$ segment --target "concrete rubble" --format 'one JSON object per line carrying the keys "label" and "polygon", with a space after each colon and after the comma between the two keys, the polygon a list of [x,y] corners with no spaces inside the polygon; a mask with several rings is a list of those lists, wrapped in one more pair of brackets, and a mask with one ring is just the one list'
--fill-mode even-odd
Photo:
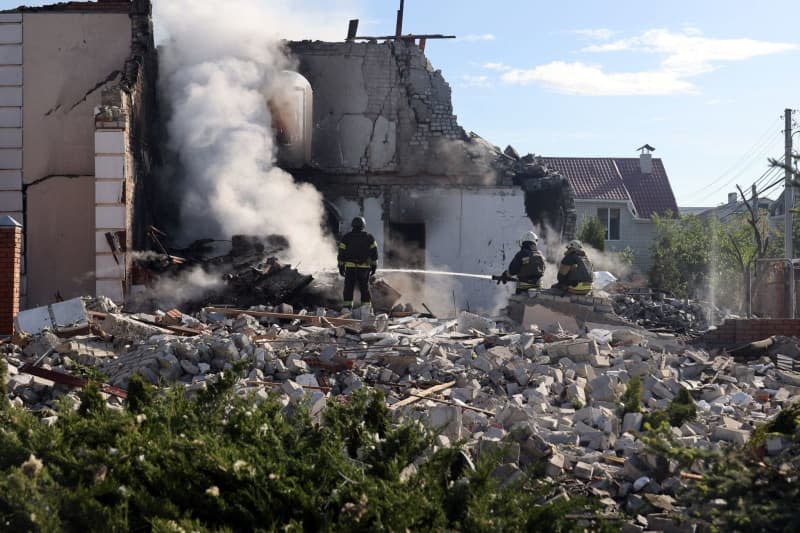
{"label": "concrete rubble", "polygon": [[[69,374],[89,365],[107,377],[107,383],[124,389],[135,372],[154,384],[185,387],[189,392],[202,390],[240,362],[246,374],[237,384],[236,393],[263,398],[276,393],[288,410],[304,403],[316,417],[333,398],[367,387],[383,390],[390,409],[398,420],[416,420],[439,433],[438,446],[462,444],[473,459],[489,453],[499,456],[498,479],[510,479],[535,462],[543,465],[546,476],[569,483],[572,489],[603,496],[609,512],[626,512],[637,518],[628,530],[661,529],[680,530],[677,516],[683,511],[671,499],[690,476],[702,475],[702,467],[687,473],[647,449],[641,439],[645,414],[666,407],[682,387],[689,390],[697,408],[697,418],[670,429],[679,443],[717,451],[747,443],[756,425],[776,415],[800,390],[800,374],[776,367],[769,355],[745,363],[683,343],[673,334],[652,332],[632,326],[597,325],[578,334],[544,335],[534,324],[521,329],[506,316],[485,317],[461,311],[457,318],[439,319],[414,315],[397,318],[374,314],[366,307],[344,317],[330,310],[299,311],[283,306],[258,306],[234,316],[206,309],[191,316],[175,311],[150,315],[126,315],[112,308],[92,312],[97,319],[91,333],[61,339],[48,331],[28,338],[25,347],[8,342],[0,347],[8,367],[9,402],[43,413],[43,423],[54,423],[54,402],[67,394],[77,399],[76,391],[21,371],[25,362],[48,369]],[[632,376],[641,378],[643,412],[621,414],[620,401]],[[779,454],[785,444],[779,437],[767,440],[766,453]],[[109,406],[121,408],[123,399],[108,395]],[[87,300],[86,309],[98,309],[97,301]],[[247,314],[285,313],[282,318]]]}

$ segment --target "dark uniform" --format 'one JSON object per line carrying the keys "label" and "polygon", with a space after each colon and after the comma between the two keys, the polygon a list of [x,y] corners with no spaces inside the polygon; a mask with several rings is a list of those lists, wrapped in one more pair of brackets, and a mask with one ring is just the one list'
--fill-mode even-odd
{"label": "dark uniform", "polygon": [[344,277],[343,307],[352,307],[355,286],[358,285],[362,304],[367,304],[371,302],[371,296],[369,288],[369,278],[376,272],[378,255],[376,242],[373,236],[362,229],[354,228],[352,231],[344,235],[338,245],[338,259],[339,271]]}
{"label": "dark uniform", "polygon": [[517,285],[516,294],[523,293],[529,289],[542,287],[541,280],[545,270],[545,260],[543,255],[537,248],[535,243],[526,240],[509,265],[508,272],[511,276],[516,276],[518,280]]}
{"label": "dark uniform", "polygon": [[586,295],[592,290],[593,274],[593,266],[583,250],[568,250],[561,263],[557,277],[558,282],[555,287],[573,294]]}

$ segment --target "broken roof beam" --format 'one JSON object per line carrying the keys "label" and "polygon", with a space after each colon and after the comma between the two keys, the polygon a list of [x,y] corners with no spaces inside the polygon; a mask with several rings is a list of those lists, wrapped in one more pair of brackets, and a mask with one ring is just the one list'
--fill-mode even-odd
{"label": "broken roof beam", "polygon": [[373,36],[356,36],[352,38],[355,40],[410,40],[408,41],[419,39],[453,39],[457,37],[454,35],[432,34],[410,34],[406,35]]}

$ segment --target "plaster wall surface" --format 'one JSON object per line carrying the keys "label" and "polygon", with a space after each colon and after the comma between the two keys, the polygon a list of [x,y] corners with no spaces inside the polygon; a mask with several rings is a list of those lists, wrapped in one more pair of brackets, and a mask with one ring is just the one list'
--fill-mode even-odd
{"label": "plaster wall surface", "polygon": [[94,107],[100,105],[102,90],[120,76],[131,49],[131,23],[128,13],[63,13],[41,12],[23,14],[25,38],[23,53],[24,81],[24,152],[23,181],[29,183],[47,176],[81,175],[94,175]]}
{"label": "plaster wall surface", "polygon": [[24,42],[22,56],[24,84],[22,88],[22,137],[24,149],[21,159],[22,180],[26,188],[26,277],[28,289],[27,307],[51,303],[58,292],[64,298],[94,293],[95,249],[95,185],[92,177],[95,173],[95,132],[94,107],[100,105],[103,90],[120,79],[131,49],[131,23],[128,13],[78,13],[31,12],[23,14]]}
{"label": "plaster wall surface", "polygon": [[[401,188],[397,187],[369,198],[359,200],[339,198],[336,203],[348,225],[351,217],[359,215],[362,201],[369,231],[375,235],[379,249],[379,266],[382,267],[386,252],[384,245],[389,223],[425,223],[425,269],[488,275],[501,274],[517,251],[519,236],[533,228],[525,212],[523,191],[516,188]],[[454,316],[454,308],[491,312],[505,305],[507,298],[513,291],[513,284],[499,286],[491,280],[432,275],[415,276],[414,280],[422,283],[422,288],[415,297],[424,302],[436,313],[442,316]],[[386,274],[387,282],[397,284],[402,293],[406,282],[401,275]],[[388,211],[382,210],[388,204]],[[413,295],[406,294],[407,300]]]}
{"label": "plaster wall surface", "polygon": [[94,179],[91,175],[78,178],[53,178],[28,189],[27,195],[26,234],[28,253],[26,257],[28,283],[27,308],[53,303],[57,292],[65,299],[94,293],[95,241],[93,220],[94,206]]}

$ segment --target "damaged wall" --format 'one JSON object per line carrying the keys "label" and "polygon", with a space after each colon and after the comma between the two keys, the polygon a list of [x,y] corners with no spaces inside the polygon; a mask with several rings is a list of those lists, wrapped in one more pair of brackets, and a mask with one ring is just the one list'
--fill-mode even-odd
{"label": "damaged wall", "polygon": [[[23,7],[0,14],[0,213],[12,215],[24,225],[23,307],[30,307],[50,303],[58,295],[64,297],[101,292],[120,301],[125,291],[127,258],[113,264],[114,283],[96,283],[96,273],[107,265],[110,253],[104,234],[108,229],[120,230],[122,250],[131,250],[133,228],[144,223],[145,217],[132,210],[137,194],[148,180],[155,150],[150,125],[157,123],[154,84],[156,67],[149,0],[135,0],[131,2],[69,3],[38,7]],[[105,113],[111,106],[122,115],[96,125],[95,109]],[[142,213],[146,213],[145,204],[139,201]]]}
{"label": "damaged wall", "polygon": [[[379,245],[381,266],[420,268],[489,275],[502,273],[518,247],[519,236],[533,228],[533,221],[559,226],[558,233],[570,238],[574,229],[574,196],[565,180],[537,164],[533,156],[511,157],[475,134],[465,134],[452,110],[451,90],[440,71],[434,70],[420,49],[412,43],[391,41],[382,43],[330,43],[302,41],[288,45],[298,60],[299,70],[312,85],[314,122],[311,167],[295,174],[317,186],[340,210],[347,231],[351,217],[363,214]],[[494,311],[512,289],[511,285],[499,287],[490,281],[465,278],[436,278],[426,275],[416,301],[425,301],[436,313],[452,314],[454,302],[459,309]],[[525,208],[538,202],[552,209],[546,213],[528,213]],[[413,282],[400,290],[414,290]]]}
{"label": "damaged wall", "polygon": [[[387,188],[377,196],[362,198],[340,198],[335,202],[346,222],[362,213],[366,217],[368,230],[375,236],[379,247],[380,267],[404,267],[409,265],[387,265],[387,257],[391,256],[390,232],[392,224],[424,224],[423,265],[415,265],[426,269],[489,275],[502,273],[519,247],[518,242],[521,235],[532,227],[525,211],[523,190],[515,188],[465,188],[427,187],[416,185],[404,188]],[[424,302],[436,313],[445,316],[452,314],[454,304],[460,309],[479,310],[489,312],[496,310],[513,290],[513,284],[505,286],[483,279],[431,276],[415,279],[425,282],[418,294],[410,294],[409,289],[398,285],[406,298]],[[393,285],[400,276],[389,273],[387,277]],[[414,250],[400,250],[400,255],[414,255]]]}
{"label": "damaged wall", "polygon": [[496,176],[491,164],[496,154],[490,144],[468,136],[458,124],[452,108],[450,87],[439,70],[434,70],[422,52],[415,45],[401,41],[381,43],[332,43],[303,41],[290,43],[290,52],[299,59],[299,70],[310,82],[314,91],[314,130],[312,142],[312,167],[337,174],[390,173],[406,176],[425,174],[440,176],[456,176],[463,182],[481,183],[493,180]]}

